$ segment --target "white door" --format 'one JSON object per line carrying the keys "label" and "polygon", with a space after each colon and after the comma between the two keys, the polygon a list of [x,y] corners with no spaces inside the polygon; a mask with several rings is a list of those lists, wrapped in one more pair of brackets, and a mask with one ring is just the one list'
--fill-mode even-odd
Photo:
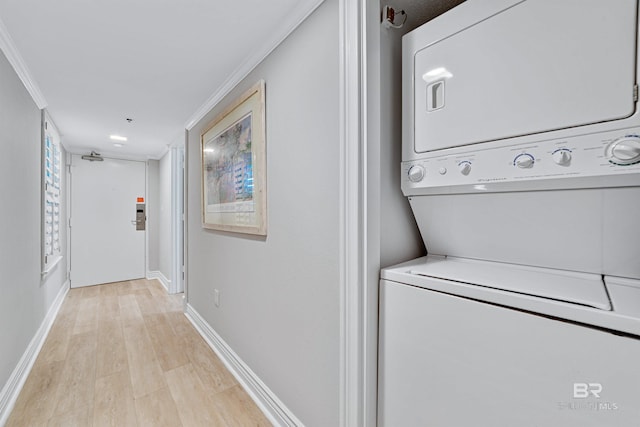
{"label": "white door", "polygon": [[146,167],[145,162],[111,159],[100,161],[82,160],[80,155],[73,155],[71,167],[71,287],[79,287],[140,278],[145,276],[145,231],[136,229],[136,213],[138,200],[145,201]]}

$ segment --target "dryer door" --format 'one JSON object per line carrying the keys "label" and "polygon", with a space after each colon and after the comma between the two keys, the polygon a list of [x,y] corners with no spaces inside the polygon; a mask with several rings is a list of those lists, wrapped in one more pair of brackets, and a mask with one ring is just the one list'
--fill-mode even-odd
{"label": "dryer door", "polygon": [[426,47],[415,53],[413,63],[415,123],[415,152],[423,152],[625,118],[635,112],[634,92],[636,57],[636,0],[618,0],[611,2],[599,0],[526,0],[463,29],[456,27],[456,8],[438,19],[451,19],[452,33],[435,40],[423,40]]}

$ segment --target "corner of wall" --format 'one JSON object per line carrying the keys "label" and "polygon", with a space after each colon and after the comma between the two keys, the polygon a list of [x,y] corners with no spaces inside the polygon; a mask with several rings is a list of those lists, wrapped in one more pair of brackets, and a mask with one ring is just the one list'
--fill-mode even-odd
{"label": "corner of wall", "polygon": [[160,271],[147,271],[146,278],[149,280],[158,280],[162,285],[168,293],[172,293],[171,290],[171,280],[170,280]]}
{"label": "corner of wall", "polygon": [[257,375],[230,347],[191,305],[186,304],[186,316],[208,345],[212,349],[265,415],[275,426],[302,426],[303,424],[284,404]]}
{"label": "corner of wall", "polygon": [[52,326],[64,299],[69,290],[69,283],[67,280],[60,289],[52,305],[47,314],[12,373],[9,379],[0,392],[0,425],[5,425],[20,393],[45,341]]}

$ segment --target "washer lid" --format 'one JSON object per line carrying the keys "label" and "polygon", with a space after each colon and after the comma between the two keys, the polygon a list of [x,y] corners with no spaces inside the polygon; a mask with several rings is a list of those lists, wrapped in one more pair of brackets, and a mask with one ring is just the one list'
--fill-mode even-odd
{"label": "washer lid", "polygon": [[612,307],[601,275],[525,266],[512,264],[429,255],[424,263],[411,269],[410,274],[459,282],[467,284],[508,291],[516,293],[587,306],[610,311]]}

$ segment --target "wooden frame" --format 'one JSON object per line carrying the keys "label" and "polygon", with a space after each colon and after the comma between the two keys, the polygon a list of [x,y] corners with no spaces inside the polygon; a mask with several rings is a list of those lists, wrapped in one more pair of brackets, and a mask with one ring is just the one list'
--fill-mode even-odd
{"label": "wooden frame", "polygon": [[261,80],[238,98],[210,123],[201,136],[202,223],[204,228],[259,235],[267,235],[266,188],[266,144],[265,121],[265,82]]}

